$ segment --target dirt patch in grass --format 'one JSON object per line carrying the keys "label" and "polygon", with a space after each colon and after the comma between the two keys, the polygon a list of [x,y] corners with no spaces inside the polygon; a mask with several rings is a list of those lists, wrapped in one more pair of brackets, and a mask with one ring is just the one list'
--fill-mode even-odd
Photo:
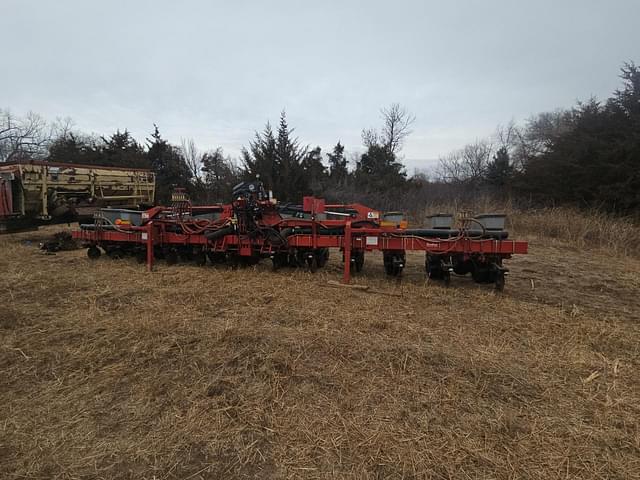
{"label": "dirt patch in grass", "polygon": [[133,260],[88,260],[82,250],[45,256],[19,234],[0,237],[0,403],[0,477],[5,478],[503,478],[637,478],[640,474],[640,338],[637,258],[611,258],[599,251],[583,251],[533,238],[530,255],[511,259],[512,275],[502,296],[465,278],[454,278],[450,289],[425,281],[422,256],[409,254],[406,274],[401,282],[385,280],[380,259],[368,256],[364,272],[353,279],[394,296],[331,287],[327,281],[339,279],[341,266],[336,254],[326,269],[315,274],[290,270],[271,272],[268,264],[233,271],[224,267],[168,266],[160,262],[151,275]]}

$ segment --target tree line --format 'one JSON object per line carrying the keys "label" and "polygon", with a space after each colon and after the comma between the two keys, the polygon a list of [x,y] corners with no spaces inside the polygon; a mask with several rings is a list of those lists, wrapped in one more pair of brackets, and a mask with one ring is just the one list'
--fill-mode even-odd
{"label": "tree line", "polygon": [[604,102],[593,98],[578,103],[573,108],[541,113],[518,125],[513,122],[498,128],[492,138],[478,140],[439,159],[438,178],[454,189],[457,195],[475,196],[482,192],[501,198],[507,197],[529,205],[569,205],[585,208],[595,208],[627,215],[638,216],[640,211],[640,69],[631,62],[622,66],[620,77],[623,84]]}
{"label": "tree line", "polygon": [[208,151],[200,151],[193,140],[183,140],[180,145],[172,144],[162,136],[157,124],[143,143],[136,140],[128,130],[119,130],[108,136],[89,135],[74,131],[70,120],[58,120],[50,125],[39,116],[31,113],[21,119],[6,111],[0,111],[0,161],[12,161],[26,159],[40,159],[52,162],[152,169],[156,175],[156,200],[160,203],[168,202],[174,187],[185,187],[196,202],[218,202],[229,201],[232,187],[240,181],[260,178],[279,200],[299,203],[304,195],[324,195],[335,201],[351,201],[368,192],[380,192],[396,186],[400,188],[407,182],[407,174],[397,155],[414,119],[405,109],[395,104],[382,110],[383,125],[380,131],[369,129],[363,131],[363,141],[367,149],[350,169],[344,146],[339,140],[325,156],[320,146],[303,145],[288,124],[285,110],[281,114],[276,132],[268,122],[242,150],[240,160],[234,160],[220,148]]}
{"label": "tree line", "polygon": [[157,177],[157,202],[166,203],[174,186],[186,187],[196,202],[228,202],[232,186],[242,180],[259,178],[284,202],[300,202],[304,195],[312,194],[343,202],[360,201],[382,209],[412,209],[428,203],[460,199],[471,201],[481,195],[510,200],[528,206],[568,204],[581,207],[593,207],[623,214],[637,214],[640,209],[640,69],[631,62],[621,68],[621,87],[603,102],[592,98],[571,108],[541,113],[520,124],[514,122],[498,127],[493,137],[478,140],[440,158],[436,171],[429,175],[417,173],[409,176],[402,161],[402,149],[416,117],[397,103],[381,109],[381,127],[362,130],[362,152],[349,156],[340,140],[327,152],[302,142],[289,125],[284,110],[275,129],[268,122],[242,149],[239,159],[230,158],[221,148],[201,152],[192,140],[183,140],[180,145],[174,145],[164,138],[156,124],[144,142],[137,141],[126,128],[107,136],[88,135],[75,131],[69,119],[49,123],[33,112],[21,118],[0,109],[0,161],[24,159],[42,159],[50,161],[153,169]]}

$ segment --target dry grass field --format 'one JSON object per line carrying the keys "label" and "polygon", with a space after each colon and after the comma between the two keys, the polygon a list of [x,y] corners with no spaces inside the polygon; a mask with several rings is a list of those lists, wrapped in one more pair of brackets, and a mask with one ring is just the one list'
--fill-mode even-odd
{"label": "dry grass field", "polygon": [[340,261],[334,253],[328,268],[315,274],[290,270],[272,272],[268,264],[242,269],[159,264],[152,274],[133,260],[87,259],[84,250],[44,255],[36,242],[61,228],[49,227],[36,232],[0,236],[0,479],[58,479],[387,478],[526,478],[623,479],[640,478],[640,261],[636,256],[608,255],[604,250],[548,238],[531,237],[530,254],[509,260],[512,272],[503,295],[465,278],[453,278],[450,289],[424,280],[422,256],[412,254],[402,282],[385,279],[381,262],[371,254],[355,283],[373,286],[377,293],[331,286],[327,281],[340,279]]}

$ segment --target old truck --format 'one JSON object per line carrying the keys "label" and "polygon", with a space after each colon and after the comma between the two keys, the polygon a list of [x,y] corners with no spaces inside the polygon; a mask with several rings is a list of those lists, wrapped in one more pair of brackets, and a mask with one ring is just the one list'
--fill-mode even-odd
{"label": "old truck", "polygon": [[92,216],[94,211],[107,207],[127,208],[146,207],[153,205],[155,192],[155,174],[149,170],[106,166],[59,163],[31,160],[0,163],[0,233],[36,227],[48,223],[69,222]]}

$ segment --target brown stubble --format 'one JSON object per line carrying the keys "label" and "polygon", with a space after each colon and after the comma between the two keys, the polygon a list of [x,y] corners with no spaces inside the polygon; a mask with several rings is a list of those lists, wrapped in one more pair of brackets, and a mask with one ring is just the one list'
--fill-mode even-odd
{"label": "brown stubble", "polygon": [[545,271],[564,257],[571,266],[584,265],[582,249],[534,238],[529,256],[511,260],[513,272],[503,296],[458,277],[449,289],[423,279],[422,256],[412,254],[402,283],[384,278],[380,259],[368,256],[364,272],[353,281],[393,295],[337,288],[326,283],[340,278],[340,261],[335,253],[327,269],[316,274],[290,270],[271,272],[267,264],[233,271],[224,267],[168,266],[160,263],[151,275],[132,260],[88,260],[81,250],[47,256],[22,241],[58,231],[50,227],[40,232],[0,237],[0,284],[0,473],[3,478],[224,478],[633,478],[640,475],[640,393],[637,300],[629,292],[640,265],[631,257],[610,262],[602,251],[589,252],[587,265],[608,268],[607,284],[615,290],[587,290],[594,280],[577,272],[571,282],[545,281]]}

